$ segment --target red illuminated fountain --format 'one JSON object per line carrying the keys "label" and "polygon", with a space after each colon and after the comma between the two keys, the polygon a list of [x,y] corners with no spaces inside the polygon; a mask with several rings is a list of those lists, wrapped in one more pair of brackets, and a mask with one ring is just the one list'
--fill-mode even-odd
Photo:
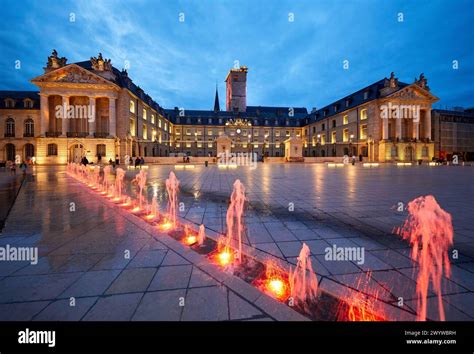
{"label": "red illuminated fountain", "polygon": [[166,178],[166,187],[168,195],[168,214],[167,219],[161,224],[161,228],[164,230],[176,229],[177,225],[177,209],[178,203],[177,198],[177,194],[179,190],[179,181],[176,177],[173,171],[171,171],[167,180]]}
{"label": "red illuminated fountain", "polygon": [[290,296],[290,286],[287,274],[273,260],[268,260],[265,265],[265,269],[264,276],[258,279],[254,282],[255,286],[270,296],[275,298],[283,302],[287,301]]}
{"label": "red illuminated fountain", "polygon": [[342,307],[346,309],[342,316],[341,320],[345,320],[355,322],[363,321],[368,322],[381,321],[385,320],[385,316],[378,311],[375,307],[378,300],[378,290],[373,290],[371,286],[372,272],[368,271],[365,275],[363,275],[358,278],[355,286],[358,291],[350,291],[346,298],[347,307]]}
{"label": "red illuminated fountain", "polygon": [[142,210],[143,210],[144,205],[143,204],[144,199],[146,199],[143,195],[143,191],[146,185],[147,175],[146,171],[142,169],[135,177],[134,181],[136,182],[139,188],[138,203],[138,207],[137,205],[138,210],[134,209],[136,212]]}
{"label": "red illuminated fountain", "polygon": [[107,193],[109,189],[109,178],[111,171],[111,166],[105,166],[103,169],[103,176],[102,185],[103,191]]}
{"label": "red illuminated fountain", "polygon": [[412,247],[411,258],[418,266],[418,273],[416,290],[417,292],[417,320],[422,321],[426,321],[427,309],[427,298],[430,280],[437,296],[438,302],[439,319],[444,322],[445,314],[442,300],[441,287],[441,283],[444,269],[446,277],[450,278],[450,264],[448,254],[448,250],[453,244],[453,228],[451,215],[441,208],[432,195],[418,197],[408,204],[408,210],[409,214],[403,225],[397,229],[397,233],[405,239],[409,241]]}
{"label": "red illuminated fountain", "polygon": [[117,168],[116,171],[115,186],[115,197],[114,201],[120,202],[122,199],[122,194],[124,187],[123,181],[125,176],[125,171],[121,168]]}
{"label": "red illuminated fountain", "polygon": [[318,289],[318,281],[312,267],[309,248],[304,242],[302,248],[298,257],[296,267],[293,272],[290,268],[289,280],[291,296],[296,305],[299,305],[303,307],[307,307],[309,302],[313,302],[316,300]]}

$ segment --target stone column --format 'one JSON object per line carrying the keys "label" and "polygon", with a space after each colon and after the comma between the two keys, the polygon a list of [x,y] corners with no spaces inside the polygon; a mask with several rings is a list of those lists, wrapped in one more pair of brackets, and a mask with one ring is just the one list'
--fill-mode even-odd
{"label": "stone column", "polygon": [[49,129],[49,108],[48,95],[44,94],[40,94],[40,106],[41,112],[40,131],[40,135],[44,138]]}
{"label": "stone column", "polygon": [[109,96],[109,132],[108,132],[110,136],[115,137],[116,135],[116,110],[115,103],[116,99],[114,98],[110,98]]}
{"label": "stone column", "polygon": [[69,120],[67,112],[68,112],[69,102],[69,96],[62,96],[62,110],[63,114],[61,119],[61,137],[65,137],[67,136],[68,126],[68,120]]}
{"label": "stone column", "polygon": [[88,117],[88,123],[89,137],[93,139],[95,131],[96,126],[97,116],[96,102],[96,98],[94,97],[89,97],[89,108],[88,113],[90,113],[93,115]]}
{"label": "stone column", "polygon": [[412,120],[413,132],[412,130],[413,135],[413,139],[419,139],[419,121],[417,122],[414,121],[416,120]]}
{"label": "stone column", "polygon": [[428,108],[425,112],[425,130],[424,134],[425,138],[432,140],[431,139],[431,126],[432,122],[431,117],[431,108]]}
{"label": "stone column", "polygon": [[383,140],[387,140],[388,138],[388,118],[382,118],[383,122],[382,137]]}

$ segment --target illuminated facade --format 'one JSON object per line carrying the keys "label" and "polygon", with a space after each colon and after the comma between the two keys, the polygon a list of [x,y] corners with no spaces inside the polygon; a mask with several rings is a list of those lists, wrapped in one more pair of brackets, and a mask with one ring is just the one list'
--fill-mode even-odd
{"label": "illuminated facade", "polygon": [[[246,87],[248,69],[244,67],[231,69],[226,78],[226,111],[221,111],[217,90],[213,110],[164,109],[129,78],[127,71],[114,68],[109,59],[104,59],[101,54],[86,61],[70,64],[54,50],[42,74],[30,81],[39,88],[39,92],[19,91],[0,91],[0,160],[28,159],[34,155],[38,164],[63,164],[69,161],[77,161],[83,156],[95,162],[100,154],[103,161],[114,160],[117,154],[123,163],[125,156],[163,157],[184,154],[194,156],[215,156],[220,152],[252,152],[258,155],[296,161],[326,159],[348,155],[361,155],[372,161],[397,161],[430,160],[435,154],[431,105],[439,99],[431,94],[423,74],[411,84],[401,83],[392,75],[309,114],[305,107],[283,107],[247,106]],[[287,145],[295,143],[294,151]]]}

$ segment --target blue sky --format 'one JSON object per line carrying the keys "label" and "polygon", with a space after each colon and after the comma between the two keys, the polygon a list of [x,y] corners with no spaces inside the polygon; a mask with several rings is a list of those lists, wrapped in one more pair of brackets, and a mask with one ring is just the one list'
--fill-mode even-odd
{"label": "blue sky", "polygon": [[[155,1],[19,1],[2,0],[2,11],[0,15],[0,89],[35,90],[28,80],[43,73],[42,68],[53,48],[68,59],[68,63],[86,60],[100,51],[119,69],[129,62],[129,76],[160,104],[168,109],[177,106],[189,109],[212,109],[217,81],[222,107],[225,103],[225,76],[236,60],[249,67],[247,105],[265,105],[319,108],[395,72],[401,81],[410,83],[423,71],[433,93],[441,99],[437,106],[474,106],[473,88],[474,72],[474,2],[469,0],[434,1],[408,0],[273,1],[247,0],[234,1],[218,0]],[[459,69],[453,70],[453,60],[459,60]],[[15,69],[15,60],[21,60],[21,69]],[[343,68],[343,60],[349,60],[349,70]],[[75,22],[69,22],[71,12],[75,14]],[[185,14],[184,22],[179,21],[179,13]],[[289,21],[289,13],[294,13],[294,22]],[[399,13],[403,13],[403,22],[398,22]]]}

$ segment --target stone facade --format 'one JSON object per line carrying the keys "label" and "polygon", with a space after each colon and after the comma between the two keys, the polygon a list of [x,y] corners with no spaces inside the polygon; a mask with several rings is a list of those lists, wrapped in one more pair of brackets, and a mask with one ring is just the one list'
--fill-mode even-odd
{"label": "stone facade", "polygon": [[[113,67],[111,61],[99,55],[83,62],[68,64],[66,59],[53,50],[45,68],[45,73],[30,81],[39,88],[39,92],[1,91],[0,99],[0,160],[5,161],[15,157],[24,160],[34,155],[38,164],[62,164],[85,157],[96,163],[99,153],[105,161],[118,155],[123,163],[126,156],[156,157],[185,155],[198,156],[217,156],[218,137],[227,137],[230,152],[256,153],[258,157],[286,157],[285,141],[298,139],[302,143],[301,157],[342,157],[346,155],[361,155],[370,161],[401,161],[428,160],[437,155],[431,106],[439,99],[430,93],[426,78],[422,75],[411,84],[401,83],[393,74],[338,101],[308,114],[305,108],[246,106],[246,84],[248,68],[244,67],[230,70],[226,78],[226,111],[220,111],[217,92],[213,111],[196,111],[162,108],[138,86],[133,83],[125,70],[120,71]],[[418,113],[416,117],[397,116],[415,107]]]}

